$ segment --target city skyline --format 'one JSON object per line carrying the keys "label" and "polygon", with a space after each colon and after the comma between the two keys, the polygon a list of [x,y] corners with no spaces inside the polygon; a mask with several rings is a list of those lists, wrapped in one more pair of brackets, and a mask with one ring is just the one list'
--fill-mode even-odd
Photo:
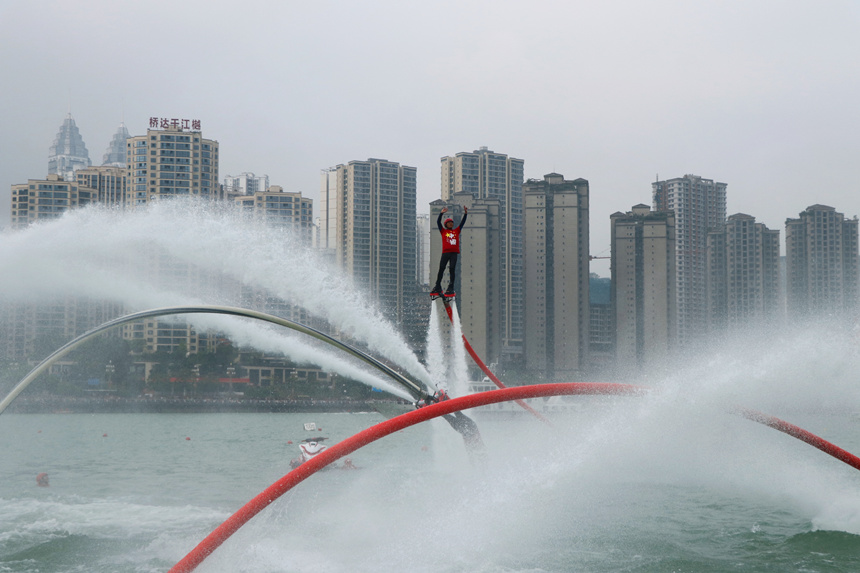
{"label": "city skyline", "polygon": [[[345,157],[380,157],[417,167],[419,212],[439,196],[439,158],[452,151],[488,146],[524,160],[526,180],[554,172],[575,173],[591,182],[592,255],[609,253],[609,214],[647,200],[651,181],[693,172],[730,184],[727,213],[747,212],[774,229],[815,202],[834,206],[850,217],[860,213],[860,199],[856,195],[858,141],[852,135],[860,113],[853,104],[860,92],[851,57],[860,50],[856,33],[860,10],[855,4],[757,3],[732,2],[691,6],[682,2],[638,3],[494,3],[491,12],[480,2],[420,6],[389,2],[331,10],[324,5],[230,6],[207,9],[199,2],[118,6],[96,0],[85,11],[63,3],[44,11],[34,3],[12,2],[0,9],[0,75],[22,88],[4,91],[0,128],[16,141],[0,147],[0,225],[8,224],[10,185],[45,176],[45,156],[61,122],[70,110],[96,164],[120,121],[133,133],[145,133],[149,116],[200,118],[204,131],[223,145],[221,173],[263,172],[286,190],[313,197],[320,171]],[[148,38],[146,56],[170,82],[155,82],[127,51],[116,48],[134,37]],[[191,32],[198,29],[220,38],[248,32],[267,41],[265,49],[258,43],[207,43]],[[239,72],[259,79],[266,88],[253,90],[216,80]],[[391,72],[367,77],[362,62],[382,62]],[[115,71],[96,77],[83,71],[93,63]],[[325,22],[325,32],[307,22]],[[816,180],[814,193],[802,182]]]}
{"label": "city skyline", "polygon": [[[112,137],[108,144],[108,152],[103,155],[103,161],[93,163],[91,169],[102,169],[117,165],[117,163],[108,161],[109,156],[111,149],[117,145],[116,141],[119,134],[123,132],[128,133],[125,123],[121,122]],[[218,181],[216,181],[216,185],[221,185],[225,192],[232,191],[230,185],[245,177],[253,177],[254,173],[244,172],[235,177],[228,174]],[[601,265],[600,259],[607,259],[610,257],[594,256],[598,263],[592,262],[591,272],[600,274],[602,272],[601,276],[608,277],[610,273],[608,263]],[[443,182],[441,193],[443,200],[446,194],[446,188],[445,177],[450,175],[448,172],[450,166],[446,166],[446,161],[450,158],[446,156],[442,158],[442,166],[441,171]],[[317,195],[313,195],[318,199],[314,203],[314,220],[317,220],[322,214],[318,207],[324,202],[325,191],[319,191]],[[10,204],[9,200],[1,206],[10,211],[8,215],[8,219],[4,224],[0,224],[0,231],[4,228],[14,228]],[[77,132],[77,128],[70,112],[58,129],[60,136],[65,132],[70,121]],[[416,199],[416,212],[419,216],[424,215],[428,214],[422,211],[422,205],[420,199]],[[51,171],[52,154],[57,141],[57,137],[55,137],[54,144],[50,147],[48,156],[49,160],[49,171]],[[158,118],[150,117],[147,121],[151,127],[156,119],[163,124],[165,121],[170,122],[171,120],[167,118]],[[779,244],[780,255],[784,256],[787,250],[786,245],[784,240],[780,239]],[[682,177],[677,177],[672,179],[685,179],[691,177],[695,179],[702,179],[700,175],[687,173]],[[658,180],[651,183],[652,188],[651,192],[653,200],[655,186],[666,183]],[[19,187],[25,183],[17,183],[10,186],[10,200],[15,187]],[[786,216],[782,225],[784,226],[793,220],[794,216]],[[300,191],[292,191],[284,190],[282,186],[276,186],[282,190],[291,193],[301,195],[306,195]],[[727,210],[726,216],[742,215],[747,216],[746,214],[741,212],[733,213]],[[262,181],[268,181],[269,177],[264,174],[255,179]],[[486,146],[480,146],[482,147],[474,153],[480,152],[484,153],[488,152]],[[178,133],[188,134],[193,132],[188,129],[180,129]],[[525,181],[540,181],[539,177],[529,177]],[[146,136],[129,136],[127,140],[138,139]],[[219,144],[217,140],[206,140],[217,147]],[[801,215],[812,205],[808,205],[807,207],[797,213]],[[44,179],[44,177],[30,177],[28,180],[36,179],[37,180]],[[852,217],[846,215],[846,219],[858,218],[856,214]],[[599,252],[608,255],[609,247],[604,251]],[[189,122],[192,120],[186,120],[174,120],[180,122]],[[427,204],[427,211],[431,211],[431,205]],[[199,129],[199,120],[195,120],[195,123]],[[725,183],[718,183],[718,185],[725,187]],[[465,154],[472,155],[466,152],[461,152],[460,155]],[[331,168],[321,170],[324,172],[329,171]],[[605,265],[607,268],[600,268]],[[53,173],[48,173],[49,177]],[[494,152],[489,151],[490,155]],[[732,196],[729,192],[728,197]],[[599,222],[597,226],[601,226]]]}

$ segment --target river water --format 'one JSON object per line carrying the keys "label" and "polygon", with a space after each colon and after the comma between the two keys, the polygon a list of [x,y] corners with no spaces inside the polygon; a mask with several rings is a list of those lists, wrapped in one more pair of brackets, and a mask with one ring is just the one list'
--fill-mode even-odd
{"label": "river water", "polygon": [[[571,398],[572,413],[554,415],[552,429],[526,415],[498,417],[476,414],[489,453],[484,464],[470,464],[458,435],[439,420],[399,432],[350,455],[360,470],[319,472],[271,505],[205,560],[197,571],[298,572],[390,571],[501,572],[598,571],[860,571],[860,472],[788,436],[708,406],[680,408],[650,398]],[[315,434],[337,441],[384,419],[378,414],[3,414],[0,421],[0,572],[165,572],[235,510],[287,472],[298,441]],[[853,452],[860,452],[860,423],[850,411],[773,412]],[[35,476],[48,473],[51,487],[36,487]],[[313,421],[323,431],[305,432],[302,423]]]}

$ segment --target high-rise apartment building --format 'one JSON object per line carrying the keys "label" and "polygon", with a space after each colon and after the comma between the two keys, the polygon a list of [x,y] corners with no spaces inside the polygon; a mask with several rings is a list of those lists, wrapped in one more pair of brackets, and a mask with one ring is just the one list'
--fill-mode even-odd
{"label": "high-rise apartment building", "polygon": [[177,126],[169,126],[164,129],[148,129],[146,135],[132,137],[127,140],[127,208],[133,208],[157,199],[184,196],[191,196],[209,199],[219,199],[220,187],[218,182],[219,146],[217,141],[204,139],[200,131],[189,131]]}
{"label": "high-rise apartment building", "polygon": [[[177,120],[172,121],[150,118],[150,126],[163,129],[148,129],[146,135],[130,137],[126,143],[127,159],[125,208],[130,209],[144,206],[152,201],[178,197],[196,197],[214,200],[221,198],[218,173],[219,161],[219,145],[217,141],[203,138],[197,121]],[[122,335],[127,339],[143,340],[145,352],[155,352],[160,350],[175,351],[180,348],[193,353],[214,348],[216,337],[211,333],[198,333],[194,327],[185,322],[169,322],[158,320],[150,320],[143,323],[126,327]],[[154,283],[158,288],[188,290],[212,283],[215,279],[191,264],[177,262],[156,251],[136,254],[136,264],[145,265]]]}
{"label": "high-rise apartment building", "polygon": [[676,263],[677,331],[678,343],[683,346],[694,341],[705,332],[707,299],[706,246],[707,234],[709,230],[723,227],[726,221],[726,184],[693,175],[686,176],[652,183],[653,206],[656,211],[668,212],[673,211],[675,215],[676,235],[675,255]]}
{"label": "high-rise apartment building", "polygon": [[[118,316],[121,312],[120,305],[111,302],[91,299],[86,297],[62,295],[37,302],[10,300],[0,291],[0,359],[21,360],[43,356],[78,335]],[[12,201],[11,220],[13,229],[22,229],[35,222],[56,219],[71,209],[98,201],[98,190],[78,184],[75,180],[63,180],[60,174],[51,174],[42,180],[30,180],[25,184],[12,185]]]}
{"label": "high-rise apartment building", "polygon": [[[462,331],[476,352],[486,364],[498,363],[503,355],[502,334],[501,258],[501,208],[499,199],[476,199],[470,192],[454,193],[448,201],[436,200],[430,204],[430,281],[435,283],[442,251],[441,237],[437,226],[438,216],[442,208],[449,207],[444,217],[450,216],[457,226],[464,214],[463,207],[468,207],[468,219],[460,234],[461,249],[456,268],[455,292],[461,303],[457,307],[460,313]],[[448,270],[441,284],[446,285],[450,282]]]}
{"label": "high-rise apartment building", "polygon": [[522,356],[524,287],[523,280],[523,161],[482,147],[474,152],[463,152],[441,158],[441,199],[450,202],[456,193],[468,193],[476,199],[495,199],[499,201],[500,215],[501,249],[498,254],[501,274],[501,320],[503,351],[506,358]]}
{"label": "high-rise apartment building", "polygon": [[267,190],[255,192],[249,195],[242,195],[234,198],[235,203],[242,206],[246,211],[256,219],[294,233],[302,245],[310,247],[312,242],[314,228],[312,219],[313,209],[313,199],[303,197],[300,192],[285,192],[281,186],[270,186]]}
{"label": "high-rise apartment building", "polygon": [[850,320],[855,320],[858,301],[858,219],[847,219],[832,207],[817,204],[809,207],[795,219],[786,219],[786,285],[787,309],[789,316],[795,319],[821,318],[827,316],[842,316]]}
{"label": "high-rise apartment building", "polygon": [[353,280],[356,287],[366,291],[388,318],[402,325],[407,316],[406,306],[412,303],[416,282],[416,169],[383,159],[369,159],[339,165],[322,173],[322,191],[329,193],[321,196],[321,227],[320,234],[323,248],[335,248],[336,262]]}
{"label": "high-rise apartment building", "polygon": [[226,175],[224,181],[224,191],[227,196],[252,195],[258,192],[266,192],[269,188],[269,179],[268,175],[257,176],[253,173],[245,172],[237,176]]}
{"label": "high-rise apartment building", "polygon": [[524,349],[527,369],[541,373],[548,380],[569,381],[576,378],[588,365],[589,333],[589,184],[585,179],[567,180],[560,174],[550,173],[541,180],[529,179],[523,187],[525,203],[525,322]]}
{"label": "high-rise apartment building", "polygon": [[74,181],[74,174],[78,169],[91,166],[91,161],[85,144],[71,113],[69,113],[60,128],[49,151],[48,166],[48,174],[57,174],[63,179]]}
{"label": "high-rise apartment building", "polygon": [[760,325],[777,317],[779,306],[779,271],[780,251],[779,230],[771,230],[751,216],[739,213],[729,217],[724,228],[711,230],[707,237],[707,317],[708,327],[711,332]]}
{"label": "high-rise apartment building", "polygon": [[78,183],[73,180],[64,180],[60,174],[50,174],[43,180],[30,180],[25,184],[16,184],[11,186],[11,228],[20,230],[38,220],[54,219],[61,216],[70,209],[97,201],[97,193],[93,190],[88,188],[80,189]]}
{"label": "high-rise apartment building", "polygon": [[93,197],[93,201],[107,205],[125,207],[127,173],[124,167],[105,165],[104,166],[83,168],[78,170],[75,175],[80,191],[89,191]]}
{"label": "high-rise apartment building", "polygon": [[661,362],[668,357],[676,342],[676,253],[675,214],[671,211],[651,211],[648,205],[639,204],[626,214],[618,212],[611,215],[611,302],[615,335],[615,362],[622,368],[634,368],[644,364]]}

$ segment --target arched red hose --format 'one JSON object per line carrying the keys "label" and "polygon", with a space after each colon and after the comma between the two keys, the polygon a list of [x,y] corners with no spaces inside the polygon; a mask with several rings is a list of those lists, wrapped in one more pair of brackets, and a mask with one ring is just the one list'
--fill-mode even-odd
{"label": "arched red hose", "polygon": [[469,395],[440,402],[397,416],[366,429],[326,449],[284,476],[247,503],[211,533],[169,571],[169,573],[186,573],[192,571],[210,554],[242,526],[262,510],[296,485],[324,467],[366,445],[397,431],[440,416],[469,408],[519,399],[559,395],[590,394],[619,395],[644,393],[644,388],[623,384],[573,383],[512,387]]}
{"label": "arched red hose", "polygon": [[[364,430],[330,447],[278,480],[246,504],[211,533],[169,571],[169,573],[185,573],[193,571],[201,562],[228,538],[258,513],[296,485],[326,466],[368,444],[397,431],[440,416],[464,409],[520,399],[565,395],[640,395],[649,391],[645,387],[623,384],[593,383],[555,383],[500,389],[456,398],[436,403],[382,422]],[[827,441],[785,421],[753,410],[737,409],[736,413],[746,418],[763,424],[797,438],[859,470],[860,458]]]}
{"label": "arched red hose", "polygon": [[738,408],[733,412],[743,417],[780,431],[798,439],[834,457],[860,471],[860,458],[812,433],[788,422],[752,409]]}
{"label": "arched red hose", "polygon": [[[484,373],[488,377],[491,379],[498,388],[503,389],[506,387],[485,364],[473,348],[463,333],[462,338],[465,348],[474,361]],[[551,422],[541,414],[535,410],[525,402],[519,399],[514,402],[548,425],[552,426]],[[450,304],[448,300],[443,298],[443,303],[450,321],[454,324],[453,316],[453,312]]]}

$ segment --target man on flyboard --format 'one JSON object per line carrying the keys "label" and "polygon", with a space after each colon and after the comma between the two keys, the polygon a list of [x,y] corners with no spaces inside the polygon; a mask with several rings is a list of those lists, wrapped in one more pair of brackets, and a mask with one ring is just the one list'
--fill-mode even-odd
{"label": "man on flyboard", "polygon": [[448,211],[447,206],[441,210],[437,219],[437,226],[441,234],[442,240],[442,255],[435,285],[429,294],[433,297],[443,296],[441,285],[441,283],[446,265],[449,269],[449,286],[443,295],[449,297],[454,296],[454,283],[456,275],[456,267],[458,256],[460,252],[460,233],[466,221],[468,213],[468,208],[464,206],[464,214],[458,227],[454,229],[453,219],[447,218],[444,223],[444,228],[442,221],[442,215]]}

